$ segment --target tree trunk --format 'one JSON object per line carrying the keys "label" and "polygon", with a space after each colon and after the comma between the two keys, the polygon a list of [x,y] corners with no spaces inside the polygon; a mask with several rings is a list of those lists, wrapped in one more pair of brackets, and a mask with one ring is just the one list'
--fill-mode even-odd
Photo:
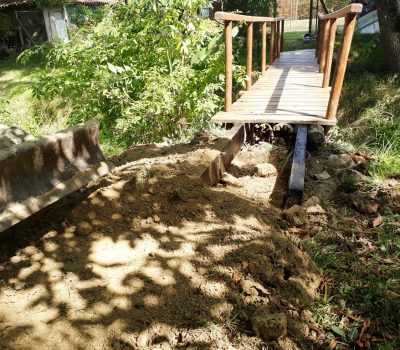
{"label": "tree trunk", "polygon": [[377,0],[378,8],[378,16],[381,34],[381,38],[385,52],[388,68],[396,72],[400,72],[400,0]]}

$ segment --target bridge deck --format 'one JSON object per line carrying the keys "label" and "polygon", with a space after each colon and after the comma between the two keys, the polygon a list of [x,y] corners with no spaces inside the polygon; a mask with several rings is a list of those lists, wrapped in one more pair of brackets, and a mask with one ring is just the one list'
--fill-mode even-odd
{"label": "bridge deck", "polygon": [[219,112],[211,120],[217,123],[283,123],[306,124],[334,125],[337,121],[325,119],[329,98],[330,88],[322,88],[323,74],[319,72],[319,66],[316,59],[314,50],[301,50],[295,51],[283,52],[280,58],[276,59],[273,64],[260,79],[233,104],[231,112]]}

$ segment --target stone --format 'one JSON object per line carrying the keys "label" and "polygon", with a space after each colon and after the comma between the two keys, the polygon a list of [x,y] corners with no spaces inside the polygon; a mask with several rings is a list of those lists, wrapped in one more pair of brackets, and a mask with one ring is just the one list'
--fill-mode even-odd
{"label": "stone", "polygon": [[294,226],[299,227],[305,227],[309,225],[309,221],[307,216],[307,212],[299,205],[295,205],[285,211],[285,217],[288,222]]}
{"label": "stone", "polygon": [[270,314],[265,312],[255,316],[251,318],[253,330],[258,337],[266,341],[272,341],[277,340],[287,335],[287,318],[286,314],[282,313],[276,313]]}
{"label": "stone", "polygon": [[335,155],[337,154],[332,154],[328,157],[328,161],[332,168],[336,169],[340,169],[351,168],[355,166],[356,165],[353,160],[352,156],[348,154],[343,154]]}
{"label": "stone", "polygon": [[324,128],[320,125],[312,125],[308,127],[307,145],[309,149],[317,149],[325,143],[325,133]]}
{"label": "stone", "polygon": [[332,177],[331,176],[325,169],[324,171],[318,174],[314,175],[315,178],[319,181],[323,181],[328,179]]}
{"label": "stone", "polygon": [[367,214],[369,215],[377,213],[379,206],[379,205],[376,201],[371,195],[370,193],[359,190],[351,194],[351,199],[354,206],[360,213]]}
{"label": "stone", "polygon": [[257,165],[256,164],[257,175],[263,177],[276,176],[277,174],[277,170],[275,166],[269,163],[262,163]]}
{"label": "stone", "polygon": [[372,220],[370,224],[372,225],[370,226],[374,228],[380,226],[382,223],[382,218],[383,217],[379,216],[377,217],[373,220]]}
{"label": "stone", "polygon": [[308,200],[304,202],[302,206],[306,211],[309,214],[324,214],[325,212],[321,205],[320,198],[316,196],[313,196],[308,199]]}
{"label": "stone", "polygon": [[367,160],[363,157],[359,155],[354,155],[352,159],[353,159],[353,160],[357,165],[362,164],[364,164],[366,161]]}
{"label": "stone", "polygon": [[220,181],[226,184],[235,187],[240,187],[241,185],[241,184],[240,180],[235,177],[234,176],[230,174],[225,172],[222,176]]}
{"label": "stone", "polygon": [[88,222],[85,221],[83,221],[79,223],[78,224],[76,227],[76,233],[79,235],[86,235],[90,234],[93,230],[92,224],[91,226]]}

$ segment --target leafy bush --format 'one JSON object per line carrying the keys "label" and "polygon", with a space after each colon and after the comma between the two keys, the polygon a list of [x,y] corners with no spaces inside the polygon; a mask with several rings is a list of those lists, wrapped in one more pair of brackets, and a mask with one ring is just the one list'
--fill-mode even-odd
{"label": "leafy bush", "polygon": [[[109,9],[109,14],[89,32],[77,29],[69,43],[47,43],[22,55],[21,60],[25,61],[36,53],[44,54],[49,68],[57,68],[57,73],[46,71],[33,87],[34,93],[39,99],[52,99],[60,96],[71,103],[73,109],[70,116],[70,123],[74,124],[95,118],[101,121],[103,137],[122,148],[137,143],[157,142],[166,139],[175,139],[206,126],[211,116],[222,107],[224,78],[223,39],[223,29],[221,25],[201,17],[198,13],[204,2],[200,0],[185,2],[178,0],[139,0],[127,5],[122,5]],[[243,75],[242,70],[236,67],[235,71],[237,76]]]}

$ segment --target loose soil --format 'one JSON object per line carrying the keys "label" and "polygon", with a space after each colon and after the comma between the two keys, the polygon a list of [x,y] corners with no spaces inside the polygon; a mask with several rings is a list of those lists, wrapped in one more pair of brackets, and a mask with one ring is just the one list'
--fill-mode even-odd
{"label": "loose soil", "polygon": [[[245,146],[234,160],[229,172],[238,179],[235,184],[220,184],[212,188],[203,184],[200,175],[218,152],[218,140],[209,140],[202,144],[186,144],[169,147],[152,145],[134,148],[113,159],[117,167],[107,176],[6,232],[0,263],[0,349],[315,349],[324,347],[327,343],[325,332],[313,319],[310,308],[319,296],[322,273],[303,249],[298,232],[320,232],[328,219],[327,212],[310,213],[306,229],[293,230],[282,211],[286,189],[284,176],[278,177],[288,158],[288,150],[279,146],[267,152],[265,145]],[[306,200],[315,194],[326,193],[322,205],[334,195],[337,187],[336,178],[320,182],[310,179]],[[258,165],[270,163],[278,170],[261,174]],[[327,168],[318,164],[311,167],[311,175]],[[263,319],[274,320],[265,325]]]}

